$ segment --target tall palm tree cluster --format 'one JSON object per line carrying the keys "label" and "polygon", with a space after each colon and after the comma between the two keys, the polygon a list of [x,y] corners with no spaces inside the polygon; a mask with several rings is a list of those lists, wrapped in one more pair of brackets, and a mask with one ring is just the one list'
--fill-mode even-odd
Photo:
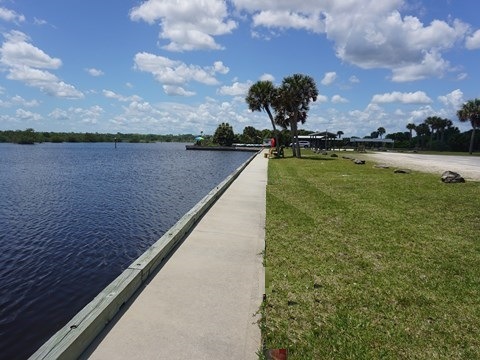
{"label": "tall palm tree cluster", "polygon": [[430,137],[429,143],[431,147],[434,140],[440,141],[442,144],[445,140],[445,134],[446,130],[452,129],[453,124],[451,120],[443,118],[436,116],[430,116],[425,119],[423,123],[416,125],[412,123],[407,124],[406,128],[410,131],[410,140],[412,140],[412,130],[416,131],[421,143],[428,134]]}
{"label": "tall palm tree cluster", "polygon": [[473,150],[475,132],[476,128],[480,127],[480,99],[473,99],[475,100],[470,100],[463,104],[462,109],[457,111],[457,116],[461,122],[465,122],[469,121],[471,122],[472,130],[469,149],[469,153],[472,154]]}
{"label": "tall palm tree cluster", "polygon": [[411,142],[413,137],[411,132],[415,131],[417,134],[420,146],[424,146],[426,143],[426,139],[429,135],[429,147],[431,148],[434,140],[444,144],[445,140],[445,133],[449,130],[453,129],[453,124],[451,120],[442,118],[436,116],[432,116],[426,118],[422,124],[416,125],[412,123],[407,124],[406,128],[410,131],[410,135],[409,135]]}
{"label": "tall palm tree cluster", "polygon": [[[279,87],[275,87],[271,81],[259,81],[251,86],[245,100],[248,106],[251,111],[265,111],[268,115],[272,125],[276,142],[277,152],[279,146],[277,126],[278,125],[285,129],[290,128],[292,136],[293,152],[294,157],[301,157],[300,147],[298,141],[298,122],[305,123],[309,109],[310,101],[316,101],[318,94],[318,90],[312,77],[300,74],[294,74],[283,79],[282,83]],[[272,115],[272,108],[274,112]]]}
{"label": "tall palm tree cluster", "polygon": [[375,139],[379,137],[382,138],[386,131],[384,127],[380,127],[375,131],[371,132],[370,137],[371,138]]}
{"label": "tall palm tree cluster", "polygon": [[[426,117],[423,123],[416,125],[412,123],[407,124],[406,128],[410,131],[410,139],[412,142],[412,132],[415,131],[420,140],[421,144],[428,135],[430,136],[429,142],[431,147],[434,140],[444,143],[445,141],[445,133],[454,128],[451,120],[436,116]],[[457,117],[462,122],[470,121],[472,126],[472,130],[470,138],[469,153],[472,154],[474,144],[475,130],[480,127],[480,99],[473,99],[475,100],[470,100],[463,104],[462,108],[457,111]]]}

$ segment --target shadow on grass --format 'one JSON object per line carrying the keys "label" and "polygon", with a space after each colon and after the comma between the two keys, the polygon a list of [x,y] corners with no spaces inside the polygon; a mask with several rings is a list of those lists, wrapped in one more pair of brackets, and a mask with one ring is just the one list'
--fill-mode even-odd
{"label": "shadow on grass", "polygon": [[306,155],[302,155],[302,157],[298,159],[301,160],[306,160],[315,161],[319,160],[324,161],[331,161],[341,159],[341,158],[330,157],[324,156]]}
{"label": "shadow on grass", "polygon": [[[320,160],[324,161],[337,160],[342,158],[334,158],[326,157],[303,155],[297,160],[306,160],[315,161]],[[282,158],[272,158],[272,160],[278,160],[295,159],[295,157],[291,156],[286,156]]]}
{"label": "shadow on grass", "polygon": [[[305,160],[318,161],[318,160],[325,161],[342,160],[346,160],[339,156],[337,157],[333,157],[321,155],[303,155],[297,159],[301,160]],[[271,160],[278,160],[295,159],[295,157],[291,155],[289,157],[288,155],[283,157],[277,158],[271,158]]]}

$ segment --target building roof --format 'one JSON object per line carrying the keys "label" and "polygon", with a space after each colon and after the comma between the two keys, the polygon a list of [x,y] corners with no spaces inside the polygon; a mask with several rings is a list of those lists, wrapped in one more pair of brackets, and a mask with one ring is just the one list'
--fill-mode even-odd
{"label": "building roof", "polygon": [[337,133],[334,133],[326,131],[317,132],[306,135],[309,136],[311,138],[325,138],[326,133],[328,137],[329,138],[337,138]]}
{"label": "building roof", "polygon": [[390,139],[370,139],[350,138],[350,142],[363,142],[380,143],[394,143],[394,140]]}

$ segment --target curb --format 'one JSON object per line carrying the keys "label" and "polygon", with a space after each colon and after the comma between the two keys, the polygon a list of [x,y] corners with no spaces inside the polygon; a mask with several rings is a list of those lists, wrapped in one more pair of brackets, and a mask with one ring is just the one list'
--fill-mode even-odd
{"label": "curb", "polygon": [[215,187],[158,240],[139,257],[89,303],[81,310],[62,328],[38,349],[29,359],[33,360],[48,359],[77,359],[87,348],[119,311],[124,304],[130,299],[155,270],[160,265],[161,265],[175,247],[194,227],[198,221],[224,192],[246,167],[261,151],[254,154],[223,181]]}

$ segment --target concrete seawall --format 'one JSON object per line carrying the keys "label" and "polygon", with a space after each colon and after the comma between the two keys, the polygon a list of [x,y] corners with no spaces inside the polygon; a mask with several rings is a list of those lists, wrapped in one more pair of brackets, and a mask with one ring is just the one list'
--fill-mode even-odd
{"label": "concrete seawall", "polygon": [[152,275],[159,266],[163,266],[174,248],[182,242],[199,221],[253,160],[263,158],[256,153],[226,179],[217,186],[188,212],[168,231],[154,244],[88,304],[61,329],[33,354],[30,359],[78,359],[105,328],[116,316],[122,308],[129,300],[138,295],[138,290],[147,282],[151,280]]}

